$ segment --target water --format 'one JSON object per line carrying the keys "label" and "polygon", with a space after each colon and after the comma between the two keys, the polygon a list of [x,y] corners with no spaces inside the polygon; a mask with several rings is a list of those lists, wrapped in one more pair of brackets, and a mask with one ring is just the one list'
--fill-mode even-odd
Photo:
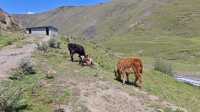
{"label": "water", "polygon": [[200,87],[200,79],[196,79],[188,77],[181,76],[178,76],[177,75],[176,80],[189,84]]}

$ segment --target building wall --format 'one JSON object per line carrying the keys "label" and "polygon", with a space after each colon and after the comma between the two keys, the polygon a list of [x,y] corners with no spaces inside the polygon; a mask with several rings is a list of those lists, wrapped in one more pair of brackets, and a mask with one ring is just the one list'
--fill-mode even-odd
{"label": "building wall", "polygon": [[34,28],[32,29],[31,30],[31,34],[46,35],[46,28]]}
{"label": "building wall", "polygon": [[[42,28],[32,28],[31,31],[31,35],[36,35],[40,36],[44,35],[47,36],[46,33],[47,35],[46,28],[46,27]],[[55,29],[51,28],[49,28],[49,37],[56,37],[58,33],[57,32]],[[29,34],[29,30],[25,30],[27,31],[25,32]]]}
{"label": "building wall", "polygon": [[55,30],[50,28],[49,30],[49,34],[51,34],[48,36],[52,37],[56,37],[58,34],[59,33]]}

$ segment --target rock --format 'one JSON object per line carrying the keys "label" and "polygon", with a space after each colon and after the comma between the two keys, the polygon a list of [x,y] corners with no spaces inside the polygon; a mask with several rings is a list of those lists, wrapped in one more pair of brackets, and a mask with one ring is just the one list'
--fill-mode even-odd
{"label": "rock", "polygon": [[0,30],[6,30],[7,32],[7,30],[11,31],[15,31],[20,30],[20,28],[21,26],[16,22],[14,18],[7,13],[5,12],[1,9],[0,10]]}

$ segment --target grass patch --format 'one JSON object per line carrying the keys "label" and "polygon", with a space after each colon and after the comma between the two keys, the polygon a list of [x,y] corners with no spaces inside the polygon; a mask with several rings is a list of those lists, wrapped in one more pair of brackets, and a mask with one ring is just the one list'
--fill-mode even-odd
{"label": "grass patch", "polygon": [[[98,45],[85,41],[81,43],[86,49],[87,53],[89,53],[97,64],[96,69],[92,69],[88,67],[82,67],[76,63],[72,63],[68,54],[68,51],[66,51],[67,46],[67,42],[62,41],[60,49],[49,48],[48,52],[45,55],[40,52],[36,52],[33,57],[38,65],[36,75],[26,76],[21,81],[15,80],[13,81],[14,85],[18,87],[24,87],[25,91],[24,98],[27,102],[28,105],[32,105],[28,108],[34,112],[41,111],[39,112],[53,111],[54,109],[52,105],[53,103],[60,104],[68,104],[72,95],[69,89],[65,87],[59,87],[60,81],[56,81],[58,77],[68,78],[65,80],[69,80],[71,76],[72,78],[81,76],[85,77],[89,77],[100,76],[106,78],[106,79],[118,84],[114,79],[114,75],[112,72],[116,64],[118,57],[108,49],[105,49]],[[155,71],[152,69],[145,69],[144,78],[144,90],[149,92],[160,97],[164,100],[166,100],[174,103],[178,106],[186,108],[189,111],[198,112],[200,105],[200,98],[199,96],[200,92],[199,88],[194,87],[177,81],[171,77],[162,73]],[[53,79],[46,79],[47,68],[56,72]],[[47,87],[42,86],[41,82],[43,81],[52,86],[45,86]],[[150,60],[152,59],[145,58],[149,62],[154,62]],[[132,74],[130,80],[135,79]]]}
{"label": "grass patch", "polygon": [[199,97],[200,91],[198,87],[194,87],[175,80],[171,77],[167,75],[163,75],[162,73],[153,71],[146,71],[144,77],[144,86],[145,90],[156,95],[161,97],[161,98],[174,103],[178,106],[186,108],[189,112],[198,112],[200,107],[200,95]]}
{"label": "grass patch", "polygon": [[[67,43],[61,43],[61,49],[51,49],[51,51],[45,56],[41,57],[40,56],[41,60],[47,59],[49,64],[55,68],[59,75],[60,74],[72,74],[70,73],[81,75],[86,77],[87,76],[93,76],[101,74],[101,76],[102,76],[109,80],[113,82],[116,82],[113,77],[114,75],[112,72],[115,66],[116,62],[118,58],[116,55],[112,54],[112,51],[107,50],[96,44],[93,44],[89,42],[85,41],[81,44],[86,48],[87,53],[89,53],[97,64],[98,64],[97,69],[97,70],[86,67],[87,68],[83,68],[78,65],[70,63],[69,56],[67,52],[65,51],[67,47],[66,48]],[[199,112],[198,111],[200,107],[199,97],[200,91],[198,87],[194,87],[177,81],[172,77],[156,71],[150,68],[151,69],[145,69],[144,78],[144,87],[145,91],[147,91],[155,95],[160,97],[164,100],[166,100],[175,104],[178,106],[186,108],[188,111],[197,112]],[[152,62],[154,61],[147,61],[150,59],[146,58],[144,59],[148,62],[154,63]],[[134,78],[132,74],[130,80],[133,80]],[[81,43],[78,40],[77,43]],[[67,61],[69,62],[64,62]]]}
{"label": "grass patch", "polygon": [[10,45],[17,40],[14,38],[12,38],[8,36],[2,36],[1,34],[0,39],[0,48],[4,47],[5,46]]}
{"label": "grass patch", "polygon": [[172,65],[169,63],[159,58],[160,59],[156,59],[155,62],[154,66],[154,70],[159,71],[165,74],[167,74],[171,76],[175,76],[174,75],[172,68]]}

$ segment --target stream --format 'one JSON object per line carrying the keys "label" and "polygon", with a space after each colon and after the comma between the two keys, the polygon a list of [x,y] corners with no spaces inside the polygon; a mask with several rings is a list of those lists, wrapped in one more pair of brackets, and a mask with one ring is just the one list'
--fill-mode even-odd
{"label": "stream", "polygon": [[177,76],[175,77],[177,81],[180,81],[191,85],[200,87],[200,78],[196,78],[187,76]]}

